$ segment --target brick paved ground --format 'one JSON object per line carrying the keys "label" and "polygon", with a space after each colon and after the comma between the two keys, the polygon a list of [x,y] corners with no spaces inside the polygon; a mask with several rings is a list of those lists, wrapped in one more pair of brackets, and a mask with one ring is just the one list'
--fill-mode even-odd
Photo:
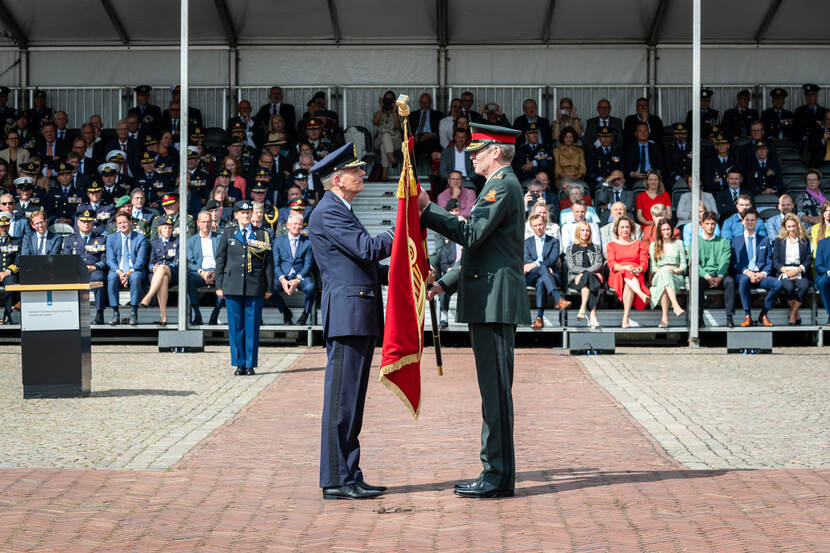
{"label": "brick paved ground", "polygon": [[595,383],[575,359],[539,350],[518,353],[515,385],[518,474],[517,498],[486,501],[460,499],[450,493],[453,482],[478,474],[479,406],[471,357],[467,349],[445,352],[446,375],[440,379],[427,369],[421,419],[415,424],[394,396],[373,379],[368,397],[363,439],[363,467],[370,482],[390,485],[390,492],[378,500],[359,502],[324,502],[316,485],[324,355],[306,353],[235,418],[205,439],[169,471],[144,471],[9,469],[0,471],[0,551],[144,551],[438,551],[779,552],[830,551],[830,470],[694,471],[676,463],[604,389]]}

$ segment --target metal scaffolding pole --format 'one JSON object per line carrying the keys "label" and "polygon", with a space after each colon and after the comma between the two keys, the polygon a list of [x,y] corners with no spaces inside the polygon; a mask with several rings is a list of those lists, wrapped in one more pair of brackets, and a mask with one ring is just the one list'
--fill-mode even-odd
{"label": "metal scaffolding pole", "polygon": [[188,188],[187,177],[187,150],[189,135],[188,125],[189,121],[188,58],[188,16],[189,0],[181,0],[180,55],[180,84],[181,88],[180,99],[179,126],[180,132],[179,151],[179,266],[178,323],[177,327],[179,331],[186,331],[188,322],[186,285],[187,287],[187,262],[186,257]]}
{"label": "metal scaffolding pole", "polygon": [[[690,328],[689,341],[690,347],[699,347],[700,342],[699,333],[699,306],[702,299],[699,286],[699,233],[692,226],[690,257],[690,304],[687,310],[690,321]],[[699,105],[701,86],[701,0],[693,0],[692,29],[692,102]],[[695,217],[699,212],[700,196],[700,165],[701,119],[699,107],[693,108],[692,127],[693,144],[692,149],[692,181],[691,185],[692,205],[692,224]]]}

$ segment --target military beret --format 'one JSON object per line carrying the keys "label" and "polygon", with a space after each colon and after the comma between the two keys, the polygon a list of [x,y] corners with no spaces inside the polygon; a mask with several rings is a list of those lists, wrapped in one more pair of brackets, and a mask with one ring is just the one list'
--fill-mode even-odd
{"label": "military beret", "polygon": [[683,123],[676,123],[674,126],[674,134],[688,134],[688,130]]}
{"label": "military beret", "polygon": [[113,163],[103,163],[98,166],[98,171],[101,176],[109,176],[116,175],[118,171],[118,166]]}
{"label": "military beret", "polygon": [[249,201],[245,200],[240,200],[235,202],[233,208],[234,213],[241,211],[248,211],[253,209],[253,203]]}
{"label": "military beret", "polygon": [[177,193],[171,192],[170,193],[166,193],[162,196],[161,201],[161,205],[165,206],[174,204],[174,203],[178,202],[179,197]]}
{"label": "military beret", "polygon": [[71,174],[74,170],[74,168],[70,165],[63,162],[60,162],[57,166],[56,168],[58,173],[61,174]]}
{"label": "military beret", "polygon": [[162,218],[158,224],[158,226],[166,225],[171,226],[175,226],[176,222],[174,218],[170,216],[164,218]]}
{"label": "military beret", "polygon": [[268,185],[264,182],[260,180],[256,180],[252,185],[250,189],[251,192],[261,193],[265,193],[267,191]]}
{"label": "military beret", "polygon": [[216,173],[217,177],[226,177],[230,178],[233,176],[231,172],[231,171],[226,168],[222,168]]}
{"label": "military beret", "polygon": [[606,126],[602,126],[598,131],[598,136],[603,137],[613,137],[614,133]]}
{"label": "military beret", "polygon": [[293,176],[294,180],[303,180],[308,178],[308,174],[305,170],[301,169],[298,169],[293,172]]}
{"label": "military beret", "polygon": [[139,85],[134,88],[134,91],[138,94],[148,94],[152,91],[152,87],[148,85]]}
{"label": "military beret", "polygon": [[745,89],[740,91],[737,94],[737,98],[747,98],[747,99],[751,98],[751,93],[749,90]]}
{"label": "military beret", "polygon": [[515,145],[516,137],[521,133],[518,130],[507,127],[477,123],[471,123],[470,128],[472,132],[472,140],[466,148],[466,151],[475,151],[490,145],[491,144],[506,144]]}
{"label": "military beret", "polygon": [[123,163],[125,159],[125,155],[123,151],[119,150],[112,150],[107,153],[106,157],[106,161],[108,162]]}
{"label": "military beret", "polygon": [[143,144],[146,146],[153,145],[158,143],[158,137],[154,134],[147,134],[144,138]]}
{"label": "military beret", "polygon": [[129,203],[130,202],[130,198],[127,194],[118,198],[115,203],[115,208],[119,208]]}
{"label": "military beret", "polygon": [[95,220],[96,216],[96,212],[91,209],[86,209],[80,213],[77,217],[78,221],[83,221],[90,222]]}
{"label": "military beret", "polygon": [[103,190],[103,186],[96,180],[94,180],[87,184],[86,189],[87,192],[99,192]]}
{"label": "military beret", "polygon": [[208,201],[207,202],[203,207],[203,211],[209,211],[215,209],[221,208],[220,204],[217,200],[213,199],[212,199]]}
{"label": "military beret", "polygon": [[33,95],[34,98],[46,98],[46,92],[42,90],[35,90],[34,94]]}
{"label": "military beret", "polygon": [[25,164],[20,167],[20,173],[27,175],[34,175],[38,173],[38,168],[34,162],[30,162]]}
{"label": "military beret", "polygon": [[764,141],[760,140],[755,143],[754,148],[757,150],[763,148],[767,148],[767,144]]}
{"label": "military beret", "polygon": [[447,211],[451,211],[452,209],[456,209],[460,207],[459,204],[458,200],[454,198],[450,198],[447,203],[445,208]]}
{"label": "military beret", "polygon": [[716,144],[728,144],[730,143],[728,139],[721,134],[717,134],[712,141]]}
{"label": "military beret", "polygon": [[805,83],[802,87],[805,94],[813,94],[817,93],[820,89],[818,85],[810,83],[806,84]]}
{"label": "military beret", "polygon": [[6,97],[10,94],[10,90],[9,87],[4,86],[0,86],[0,97]]}
{"label": "military beret", "polygon": [[301,198],[297,198],[288,203],[291,210],[304,210],[307,205],[305,201]]}
{"label": "military beret", "polygon": [[321,128],[321,124],[319,120],[317,119],[310,119],[307,124],[306,127],[307,130],[312,130],[319,129]]}
{"label": "military beret", "polygon": [[201,155],[201,154],[197,147],[193,146],[188,146],[187,149],[187,159],[189,160],[194,159],[198,159]]}
{"label": "military beret", "polygon": [[336,171],[344,169],[362,167],[366,165],[363,161],[356,158],[354,145],[351,141],[340,148],[329,154],[319,161],[311,168],[310,172],[318,174],[322,178],[326,177]]}
{"label": "military beret", "polygon": [[786,98],[788,95],[788,91],[782,88],[775,88],[770,91],[770,96],[774,98],[775,97],[781,97]]}
{"label": "military beret", "polygon": [[537,124],[538,123],[533,122],[528,125],[528,127],[525,131],[525,133],[537,133],[539,132],[539,128]]}
{"label": "military beret", "polygon": [[710,99],[713,97],[714,91],[710,89],[701,89],[701,98],[704,99]]}
{"label": "military beret", "polygon": [[155,161],[155,155],[149,151],[145,151],[142,155],[139,161],[142,164],[154,163]]}

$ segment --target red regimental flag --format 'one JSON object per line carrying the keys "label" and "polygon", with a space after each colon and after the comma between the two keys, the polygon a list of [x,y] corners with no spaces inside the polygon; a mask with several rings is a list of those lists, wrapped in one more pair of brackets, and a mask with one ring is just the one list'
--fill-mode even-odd
{"label": "red regimental flag", "polygon": [[405,117],[403,123],[404,129],[402,173],[398,185],[398,210],[390,263],[385,325],[380,374],[381,381],[403,401],[417,420],[419,412],[421,394],[420,363],[423,350],[423,338],[426,290],[426,280],[429,268],[426,247],[426,231],[421,230],[417,202],[420,189],[410,162],[412,144],[408,136],[408,124]]}

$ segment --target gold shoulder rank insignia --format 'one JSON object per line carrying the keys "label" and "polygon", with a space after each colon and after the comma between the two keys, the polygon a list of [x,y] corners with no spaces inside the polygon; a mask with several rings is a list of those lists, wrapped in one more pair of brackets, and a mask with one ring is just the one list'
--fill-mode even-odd
{"label": "gold shoulder rank insignia", "polygon": [[498,199],[496,197],[496,193],[495,189],[491,189],[484,197],[484,200],[490,202],[494,202]]}

